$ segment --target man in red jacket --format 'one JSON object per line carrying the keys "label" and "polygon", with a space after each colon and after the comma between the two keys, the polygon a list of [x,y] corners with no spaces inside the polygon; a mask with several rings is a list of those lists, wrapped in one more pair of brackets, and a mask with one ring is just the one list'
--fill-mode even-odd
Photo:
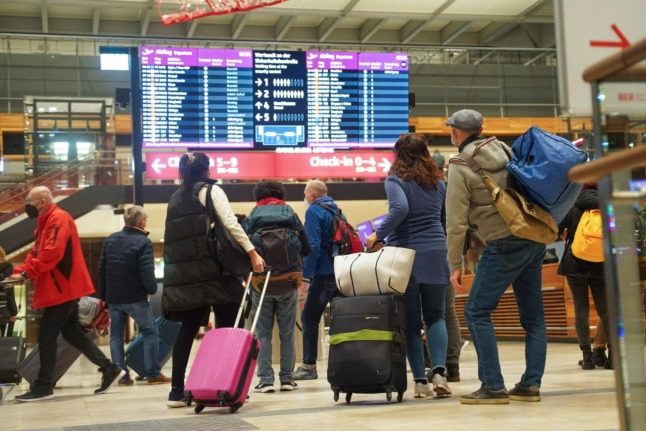
{"label": "man in red jacket", "polygon": [[106,392],[125,372],[109,360],[98,348],[83,330],[79,321],[78,299],[95,291],[87,269],[75,223],[72,217],[55,204],[50,189],[42,186],[31,189],[26,199],[25,211],[30,218],[38,218],[35,234],[35,241],[23,264],[16,267],[15,271],[34,281],[36,288],[32,303],[32,308],[44,310],[39,327],[38,340],[40,351],[40,367],[38,377],[33,383],[29,392],[15,397],[16,401],[27,402],[44,400],[53,398],[53,388],[54,384],[52,376],[56,364],[57,338],[60,332],[67,342],[78,349],[92,362],[97,365],[102,373],[101,386],[93,393],[98,394]]}

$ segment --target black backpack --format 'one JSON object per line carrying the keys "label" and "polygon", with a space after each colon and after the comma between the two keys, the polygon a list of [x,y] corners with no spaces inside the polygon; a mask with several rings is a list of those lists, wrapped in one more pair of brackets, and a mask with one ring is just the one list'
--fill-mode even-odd
{"label": "black backpack", "polygon": [[252,243],[267,265],[272,267],[272,273],[277,274],[289,271],[300,270],[302,266],[302,246],[299,235],[299,223],[295,214],[289,206],[283,205],[267,205],[254,208],[245,221],[244,225]]}

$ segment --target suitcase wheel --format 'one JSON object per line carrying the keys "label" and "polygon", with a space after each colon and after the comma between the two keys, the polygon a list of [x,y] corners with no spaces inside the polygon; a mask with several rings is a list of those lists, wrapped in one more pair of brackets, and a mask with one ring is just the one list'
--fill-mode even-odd
{"label": "suitcase wheel", "polygon": [[205,406],[206,405],[200,404],[196,404],[196,405],[194,409],[195,413],[198,414],[204,410]]}
{"label": "suitcase wheel", "polygon": [[339,392],[338,390],[334,390],[334,395],[333,397],[335,402],[337,402],[339,399]]}
{"label": "suitcase wheel", "polygon": [[231,406],[230,405],[229,412],[232,414],[237,412],[238,410],[242,405],[243,404],[235,404]]}
{"label": "suitcase wheel", "polygon": [[351,402],[352,394],[353,393],[349,392],[345,394],[347,395],[346,396],[345,399],[347,404],[349,404]]}
{"label": "suitcase wheel", "polygon": [[387,392],[386,393],[386,398],[388,402],[389,400],[389,403],[392,399],[392,393],[393,392],[389,391]]}
{"label": "suitcase wheel", "polygon": [[402,402],[404,394],[404,392],[400,391],[399,390],[397,397],[397,402]]}

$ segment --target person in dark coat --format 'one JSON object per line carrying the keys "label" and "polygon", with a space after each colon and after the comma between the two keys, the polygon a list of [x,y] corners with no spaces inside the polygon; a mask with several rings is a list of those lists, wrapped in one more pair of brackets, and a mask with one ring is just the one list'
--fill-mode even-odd
{"label": "person in dark coat", "polygon": [[111,321],[110,332],[110,349],[113,362],[126,371],[126,375],[119,380],[119,386],[129,386],[134,384],[125,363],[124,344],[124,329],[128,316],[133,318],[143,336],[145,371],[148,384],[158,384],[169,383],[170,379],[162,374],[159,356],[159,338],[148,296],[156,293],[157,285],[154,270],[154,260],[152,242],[147,238],[148,233],[145,229],[148,216],[143,207],[136,205],[127,209],[124,214],[125,227],[120,231],[112,234],[104,242],[99,264],[100,284],[101,295],[109,305]]}
{"label": "person in dark coat", "polygon": [[[263,272],[264,262],[238,222],[224,191],[209,178],[209,159],[203,152],[186,153],[180,158],[179,171],[182,183],[178,190],[171,196],[167,209],[164,239],[164,269],[162,307],[166,317],[182,323],[172,354],[172,385],[168,400],[167,407],[179,407],[186,406],[184,391],[185,374],[192,346],[203,318],[212,306],[216,319],[216,327],[232,327],[235,322],[236,313],[244,291],[241,278],[224,275],[220,264],[212,256],[207,247],[206,228],[206,199],[211,199],[220,220],[231,235],[248,254],[254,272]],[[208,184],[213,184],[211,195],[207,196]]]}
{"label": "person in dark coat", "polygon": [[575,314],[575,327],[578,341],[582,354],[581,368],[586,369],[594,369],[596,365],[611,368],[610,360],[606,357],[604,346],[596,346],[593,353],[590,344],[589,313],[589,292],[591,292],[597,312],[604,329],[608,327],[608,316],[605,292],[603,262],[591,262],[575,257],[572,252],[571,247],[578,225],[585,210],[599,209],[598,192],[594,186],[587,185],[582,191],[574,205],[559,226],[560,231],[566,242],[563,257],[559,266],[558,273],[566,276],[573,298]]}

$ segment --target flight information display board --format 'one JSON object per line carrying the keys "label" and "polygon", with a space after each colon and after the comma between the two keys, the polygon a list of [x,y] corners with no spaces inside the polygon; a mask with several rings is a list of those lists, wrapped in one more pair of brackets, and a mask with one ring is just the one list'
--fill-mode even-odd
{"label": "flight information display board", "polygon": [[262,51],[144,46],[140,48],[143,145],[149,148],[189,147],[193,148],[266,149],[289,147],[373,148],[393,146],[400,134],[408,132],[408,55],[400,53],[374,53],[299,51]]}

